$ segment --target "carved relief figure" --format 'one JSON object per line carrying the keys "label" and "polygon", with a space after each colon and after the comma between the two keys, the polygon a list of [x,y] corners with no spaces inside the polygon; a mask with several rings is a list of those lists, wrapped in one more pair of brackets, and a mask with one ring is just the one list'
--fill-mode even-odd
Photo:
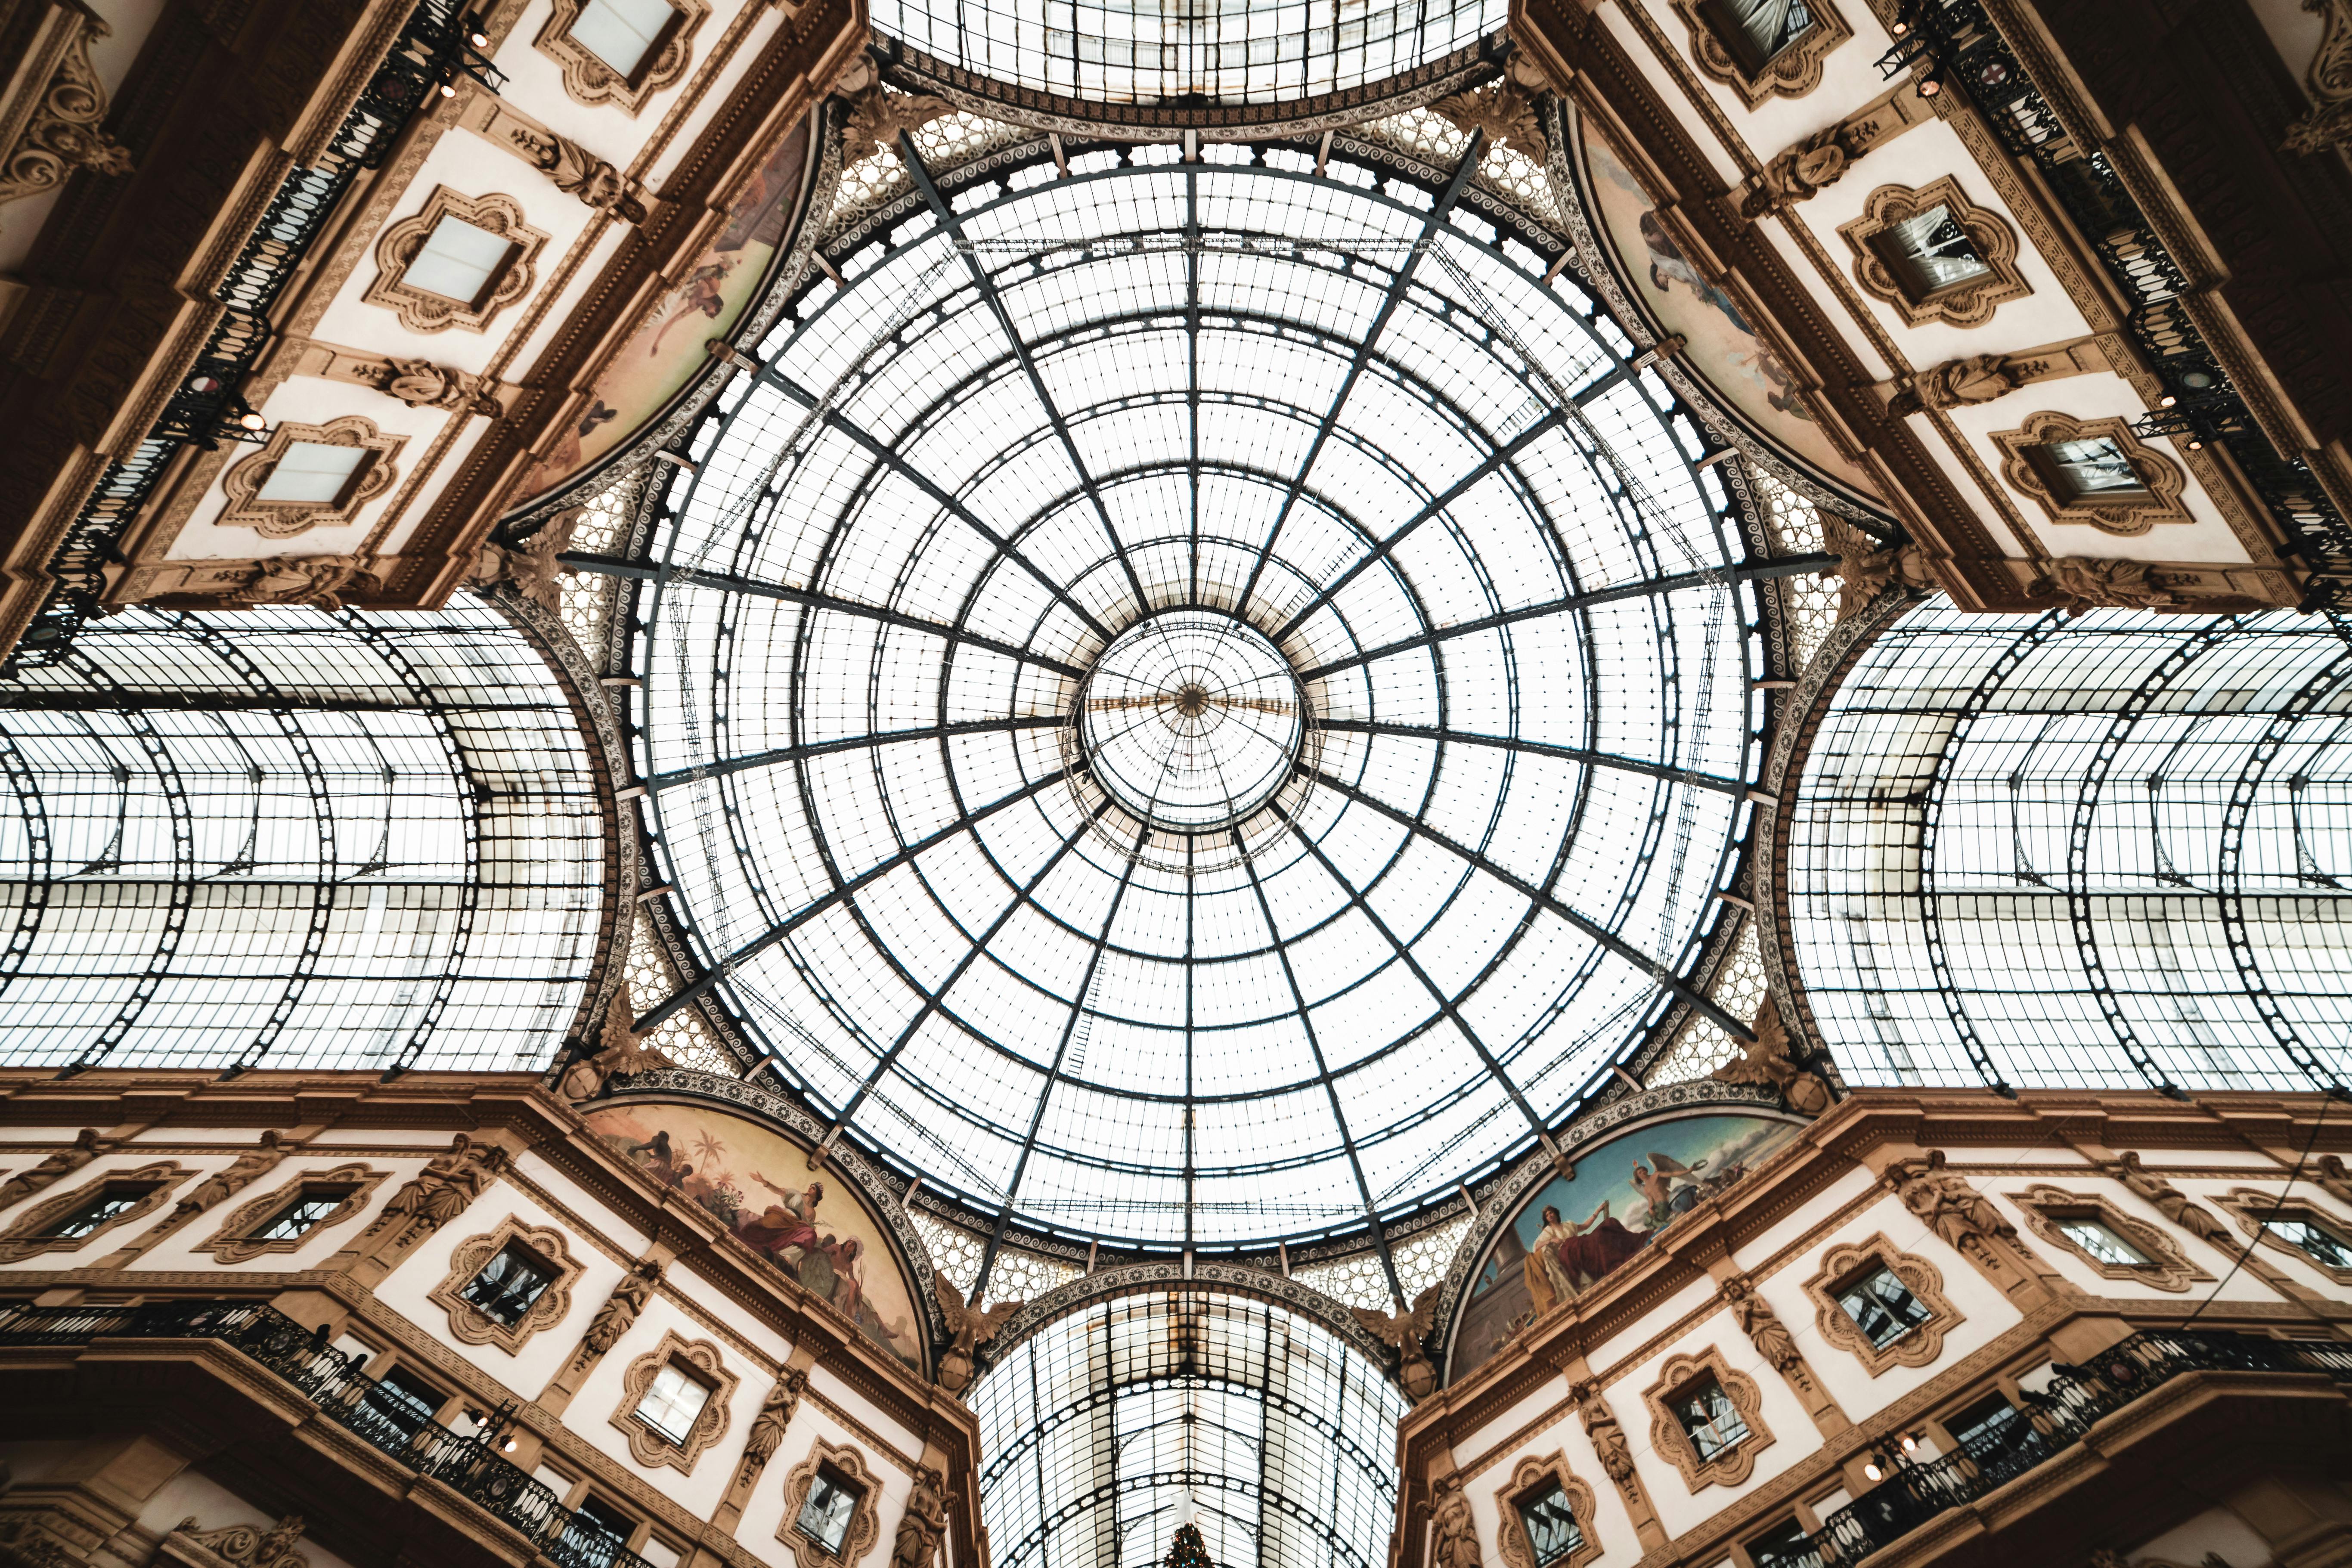
{"label": "carved relief figure", "polygon": [[595,1054],[574,1063],[565,1071],[561,1081],[562,1092],[575,1103],[590,1100],[603,1092],[610,1080],[672,1066],[668,1058],[658,1051],[642,1046],[633,1029],[634,1007],[630,985],[625,978],[614,992],[600,1039],[601,1047]]}
{"label": "carved relief figure", "polygon": [[283,1142],[275,1129],[263,1131],[257,1147],[245,1152],[226,1167],[202,1181],[174,1205],[174,1217],[180,1221],[199,1214],[239,1191],[275,1166],[293,1152],[293,1146]]}
{"label": "carved relief figure", "polygon": [[2017,1240],[2017,1231],[1989,1199],[1960,1176],[1944,1170],[1947,1156],[1942,1150],[1930,1150],[1924,1158],[1898,1162],[1889,1167],[1885,1179],[1905,1206],[1946,1242],[1959,1250],[1980,1249],[1990,1239]]}
{"label": "carved relief figure", "polygon": [[2103,560],[2073,556],[2051,561],[2038,587],[2079,607],[2119,606],[2131,607],[2168,607],[2182,601],[2157,584],[2147,563],[2124,560]]}
{"label": "carved relief figure", "polygon": [[1979,354],[1948,362],[1916,376],[1911,385],[1889,400],[1890,412],[1899,415],[1916,414],[1927,408],[1942,410],[1991,402],[2017,389],[2024,381],[2008,357],[2000,354]]}
{"label": "carved relief figure", "polygon": [[1439,1485],[1433,1513],[1433,1538],[1431,1556],[1433,1568],[1480,1568],[1481,1555],[1472,1511],[1459,1475],[1449,1476]]}
{"label": "carved relief figure", "polygon": [[953,105],[936,96],[887,91],[877,79],[853,97],[843,132],[843,163],[845,167],[872,157],[884,149],[895,147],[901,133],[912,132],[953,110]]}
{"label": "carved relief figure", "polygon": [[402,1239],[431,1233],[461,1213],[494,1181],[509,1163],[508,1151],[495,1144],[478,1144],[467,1134],[458,1133],[448,1151],[434,1157],[418,1175],[395,1192],[365,1235],[372,1237],[395,1226],[403,1226]]}
{"label": "carved relief figure", "polygon": [[1801,1352],[1788,1329],[1770,1307],[1754,1289],[1752,1283],[1746,1275],[1734,1275],[1721,1283],[1720,1296],[1736,1321],[1768,1363],[1786,1375],[1793,1375],[1802,1365]]}
{"label": "carved relief figure", "polygon": [[583,514],[577,508],[552,516],[519,546],[485,542],[469,581],[476,588],[488,588],[501,583],[511,584],[520,595],[551,613],[561,609],[559,574],[564,570],[558,558],[567,551]]}
{"label": "carved relief figure", "polygon": [[610,1351],[634,1324],[656,1291],[664,1270],[660,1262],[640,1259],[616,1285],[604,1304],[598,1309],[583,1336],[583,1354],[602,1354]]}
{"label": "carved relief figure", "polygon": [[942,1359],[938,1382],[951,1394],[959,1394],[970,1383],[974,1367],[972,1352],[993,1338],[1005,1322],[1026,1304],[1021,1301],[1001,1301],[983,1311],[979,1309],[977,1299],[967,1301],[944,1271],[934,1271],[934,1294],[954,1339]]}
{"label": "carved relief figure", "polygon": [[0,1182],[0,1208],[5,1208],[38,1193],[94,1160],[107,1146],[96,1128],[81,1128],[72,1147],[48,1155],[34,1166]]}
{"label": "carved relief figure", "polygon": [[1465,132],[1483,132],[1488,145],[1506,145],[1526,156],[1541,162],[1549,152],[1532,95],[1517,81],[1506,78],[1486,87],[1440,98],[1430,105],[1431,110]]}
{"label": "carved relief figure", "polygon": [[2215,1214],[2193,1202],[2178,1188],[2144,1167],[2139,1152],[2126,1150],[2108,1172],[2134,1192],[2155,1205],[2176,1226],[2211,1243],[2225,1247],[2231,1245],[2228,1229]]}
{"label": "carved relief figure", "polygon": [[751,1425],[744,1447],[746,1475],[769,1462],[777,1450],[806,1390],[810,1375],[805,1370],[788,1366],[782,1369]]}
{"label": "carved relief figure", "polygon": [[1577,1405],[1580,1420],[1604,1471],[1617,1486],[1631,1492],[1634,1481],[1635,1470],[1629,1442],[1597,1384],[1587,1382],[1571,1386],[1569,1396]]}
{"label": "carved relief figure", "polygon": [[889,1568],[928,1568],[936,1553],[946,1525],[946,1513],[941,1492],[942,1481],[938,1470],[925,1465],[917,1470],[913,1488],[895,1536]]}

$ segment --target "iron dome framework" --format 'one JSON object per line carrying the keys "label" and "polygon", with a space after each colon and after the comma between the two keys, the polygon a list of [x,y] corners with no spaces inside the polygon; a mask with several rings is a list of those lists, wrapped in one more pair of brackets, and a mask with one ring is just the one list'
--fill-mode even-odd
{"label": "iron dome framework", "polygon": [[58,660],[0,684],[0,752],[15,809],[0,813],[0,1014],[10,1065],[68,1068],[410,1068],[502,1070],[546,1067],[576,1018],[596,949],[605,873],[604,823],[578,720],[549,667],[523,633],[478,605],[426,615],[270,609],[210,616],[131,609],[89,626]]}
{"label": "iron dome framework", "polygon": [[2352,647],[2333,617],[2281,613],[2207,618],[2122,610],[1998,617],[1933,605],[1914,610],[1862,654],[1826,710],[1796,799],[1786,873],[1791,951],[1804,1004],[1849,1080],[1862,1084],[1990,1083],[2026,1088],[2308,1089],[2352,1081]]}
{"label": "iron dome framework", "polygon": [[[1821,569],[1824,557],[1760,562],[1697,424],[1605,313],[1551,265],[1551,241],[1499,227],[1459,201],[1479,150],[1430,181],[1303,144],[1071,150],[1066,175],[1042,142],[935,179],[902,140],[919,200],[832,256],[845,281],[809,286],[688,437],[639,554],[580,563],[640,579],[635,657],[656,860],[702,973],[639,1019],[644,1027],[712,995],[825,1120],[992,1222],[1168,1247],[1357,1231],[1537,1144],[1675,1005],[1714,1010],[1684,977],[1744,839],[1762,720],[1759,578]],[[1122,637],[1173,616],[1266,645],[1286,669],[1255,671],[1301,708],[1287,774],[1262,802],[1212,800],[1223,755],[1171,733],[1160,759],[1206,806],[1189,823],[1136,798],[1148,767],[1117,781],[1073,718]],[[1146,635],[1167,666],[1138,674],[1139,723],[1188,717],[1172,640]]]}
{"label": "iron dome framework", "polygon": [[1375,1366],[1322,1326],[1265,1301],[1206,1290],[1180,1289],[1112,1298],[1052,1321],[1003,1352],[971,1393],[987,1462],[980,1481],[993,1559],[1009,1568],[1070,1563],[1159,1568],[1181,1527],[1194,1523],[1213,1563],[1283,1564],[1283,1568],[1379,1568],[1395,1516],[1395,1431],[1405,1401]]}

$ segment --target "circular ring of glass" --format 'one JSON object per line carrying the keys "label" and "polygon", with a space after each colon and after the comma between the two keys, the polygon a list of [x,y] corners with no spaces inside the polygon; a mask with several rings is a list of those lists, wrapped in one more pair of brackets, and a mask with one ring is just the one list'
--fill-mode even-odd
{"label": "circular ring of glass", "polygon": [[1306,725],[1306,701],[1288,661],[1255,627],[1230,616],[1183,608],[1148,617],[1125,631],[1098,658],[1081,689],[1076,728],[1095,779],[1131,814],[1174,832],[1201,833],[1232,827],[1253,815],[1280,790],[1299,761]]}

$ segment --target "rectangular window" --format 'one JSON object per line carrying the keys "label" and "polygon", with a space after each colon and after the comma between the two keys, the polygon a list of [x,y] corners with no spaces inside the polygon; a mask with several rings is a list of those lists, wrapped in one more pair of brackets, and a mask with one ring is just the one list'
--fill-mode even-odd
{"label": "rectangular window", "polygon": [[1517,1506],[1538,1567],[1567,1560],[1584,1546],[1584,1539],[1575,1519],[1570,1503],[1562,1488],[1555,1481],[1544,1489],[1522,1499]]}
{"label": "rectangular window", "polygon": [[1711,1378],[1690,1387],[1670,1401],[1670,1408],[1692,1442],[1701,1462],[1707,1462],[1733,1448],[1750,1435],[1734,1405],[1717,1379]]}
{"label": "rectangular window", "polygon": [[809,1493],[796,1521],[796,1528],[830,1555],[839,1556],[857,1505],[862,1498],[862,1489],[829,1464],[820,1464],[812,1481]]}
{"label": "rectangular window", "polygon": [[278,458],[255,497],[258,502],[340,508],[347,499],[373,453],[364,447],[294,440]]}
{"label": "rectangular window", "polygon": [[406,286],[477,308],[489,296],[517,247],[505,237],[452,216],[443,216],[407,265],[402,278]]}
{"label": "rectangular window", "polygon": [[403,1438],[413,1437],[434,1419],[444,1400],[439,1391],[405,1368],[394,1367],[370,1384],[365,1398],[370,1410],[378,1420],[393,1428]]}
{"label": "rectangular window", "polygon": [[2331,1268],[2352,1268],[2352,1248],[2343,1238],[2306,1219],[2297,1218],[2274,1218],[2264,1221],[2265,1231],[2301,1250],[2323,1266]]}
{"label": "rectangular window", "polygon": [[2147,496],[2146,484],[2120,446],[2111,437],[2096,437],[2049,442],[2027,449],[2029,458],[2062,503]]}
{"label": "rectangular window", "polygon": [[678,23],[679,14],[667,0],[589,0],[569,30],[569,37],[624,79],[635,84]]}
{"label": "rectangular window", "polygon": [[78,1239],[92,1234],[138,1205],[154,1191],[153,1184],[109,1184],[100,1192],[50,1223],[41,1235],[46,1239]]}
{"label": "rectangular window", "polygon": [[256,1240],[296,1240],[306,1235],[350,1197],[353,1189],[306,1188],[292,1201],[251,1233]]}
{"label": "rectangular window", "polygon": [[1845,1287],[1838,1295],[1839,1304],[1875,1348],[1885,1348],[1930,1319],[1930,1312],[1891,1271],[1882,1265]]}
{"label": "rectangular window", "polygon": [[1790,1519],[1748,1543],[1748,1552],[1755,1568],[1822,1568],[1822,1557],[1801,1521]]}
{"label": "rectangular window", "polygon": [[1919,302],[1990,274],[1992,269],[1978,253],[1969,234],[1954,216],[1948,205],[1941,204],[1884,229],[1870,239],[1873,247],[1892,273],[1897,285],[1915,302]]}
{"label": "rectangular window", "polygon": [[557,1270],[525,1246],[511,1242],[489,1260],[460,1293],[486,1317],[503,1327],[516,1327],[556,1277]]}
{"label": "rectangular window", "polygon": [[1752,77],[1761,72],[1771,61],[1810,32],[1814,21],[1802,0],[1706,0],[1703,10],[1714,32],[1744,71]]}
{"label": "rectangular window", "polygon": [[711,1394],[708,1386],[690,1376],[674,1363],[659,1367],[635,1410],[635,1416],[654,1432],[676,1446],[683,1447]]}
{"label": "rectangular window", "polygon": [[2055,1222],[2062,1232],[2093,1258],[2104,1264],[2126,1267],[2145,1267],[2151,1261],[2099,1220],[2084,1217],[2061,1217]]}

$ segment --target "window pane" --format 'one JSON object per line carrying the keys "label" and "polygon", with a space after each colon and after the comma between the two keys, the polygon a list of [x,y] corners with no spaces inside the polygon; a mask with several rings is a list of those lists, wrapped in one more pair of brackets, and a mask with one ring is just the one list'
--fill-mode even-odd
{"label": "window pane", "polygon": [[1707,1461],[1736,1446],[1749,1434],[1737,1410],[1718,1383],[1711,1379],[1674,1401],[1675,1414],[1694,1444],[1700,1460]]}
{"label": "window pane", "polygon": [[709,1397],[709,1390],[671,1363],[659,1369],[635,1412],[650,1428],[674,1444],[683,1446]]}
{"label": "window pane", "polygon": [[362,447],[298,441],[291,443],[257,494],[257,500],[331,506],[340,502],[353,474],[372,454]]}
{"label": "window pane", "polygon": [[1898,284],[1913,300],[1922,300],[1989,274],[1991,269],[1978,255],[1965,229],[1955,220],[1948,205],[1939,205],[1884,230],[1872,241],[1895,275]]}
{"label": "window pane", "polygon": [[1718,36],[1748,72],[1756,73],[1811,28],[1812,18],[1802,0],[1715,0],[1712,8]]}
{"label": "window pane", "polygon": [[152,1187],[109,1187],[99,1195],[54,1222],[44,1234],[48,1238],[75,1238],[88,1236],[133,1206],[152,1191]]}
{"label": "window pane", "polygon": [[1556,1483],[1543,1492],[1520,1503],[1521,1517],[1538,1564],[1547,1564],[1571,1555],[1583,1545],[1583,1539],[1564,1490]]}
{"label": "window pane", "polygon": [[2337,1237],[2305,1220],[2285,1219],[2265,1221],[2267,1230],[2305,1252],[2322,1265],[2333,1268],[2352,1268],[2352,1248]]}
{"label": "window pane", "polygon": [[667,0],[591,0],[571,28],[569,36],[623,78],[633,78],[676,13]]}
{"label": "window pane", "polygon": [[299,1239],[334,1210],[350,1194],[341,1192],[304,1193],[253,1233],[257,1240]]}
{"label": "window pane", "polygon": [[634,1527],[630,1521],[594,1498],[583,1499],[564,1531],[564,1540],[572,1550],[566,1555],[593,1564],[612,1563],[623,1550]]}
{"label": "window pane", "polygon": [[488,292],[513,246],[506,238],[456,217],[444,215],[408,266],[403,277],[408,286],[471,306]]}
{"label": "window pane", "polygon": [[1756,1568],[1820,1568],[1822,1559],[1800,1521],[1790,1519],[1749,1544],[1748,1552]]}
{"label": "window pane", "polygon": [[797,1521],[797,1528],[834,1555],[839,1554],[860,1494],[857,1489],[828,1467],[820,1467]]}
{"label": "window pane", "polygon": [[438,1393],[404,1370],[395,1368],[375,1382],[368,1390],[367,1402],[373,1413],[404,1436],[413,1436],[432,1420],[442,1401]]}
{"label": "window pane", "polygon": [[2144,1266],[2148,1260],[2103,1224],[2095,1220],[2073,1218],[2059,1220],[2060,1230],[2099,1262],[2122,1266]]}
{"label": "window pane", "polygon": [[1884,1348],[1927,1320],[1930,1314],[1894,1274],[1882,1267],[1850,1286],[1839,1295],[1840,1304],[1874,1346]]}
{"label": "window pane", "polygon": [[488,1318],[509,1328],[520,1322],[551,1281],[554,1273],[541,1260],[520,1247],[509,1245],[487,1264],[461,1293]]}
{"label": "window pane", "polygon": [[2097,494],[2144,490],[2145,485],[2120,447],[2112,438],[2101,437],[2046,443],[2040,449],[2053,468],[2069,500]]}

